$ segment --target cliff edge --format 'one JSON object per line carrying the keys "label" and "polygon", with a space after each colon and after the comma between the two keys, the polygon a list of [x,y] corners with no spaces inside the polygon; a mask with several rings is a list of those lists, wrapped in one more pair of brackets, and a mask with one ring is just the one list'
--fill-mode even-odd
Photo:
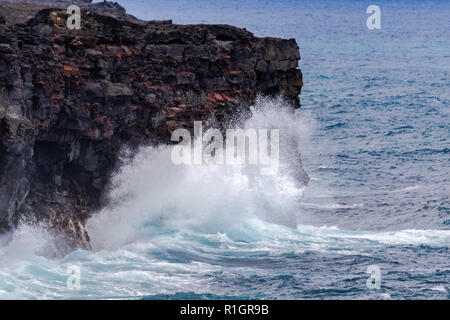
{"label": "cliff edge", "polygon": [[41,223],[56,236],[56,251],[63,255],[76,248],[89,248],[89,237],[83,226],[90,213],[97,209],[120,150],[125,145],[132,147],[168,142],[172,131],[181,127],[192,129],[194,120],[212,121],[224,126],[236,111],[245,112],[258,93],[269,95],[282,95],[295,107],[299,107],[299,96],[302,85],[302,75],[298,67],[299,49],[294,39],[260,38],[245,30],[226,25],[175,25],[167,21],[141,21],[123,12],[117,5],[103,4],[105,8],[117,7],[110,13],[83,5],[80,30],[69,30],[66,25],[68,15],[64,7],[45,4],[0,3],[0,233],[12,231],[22,222]]}

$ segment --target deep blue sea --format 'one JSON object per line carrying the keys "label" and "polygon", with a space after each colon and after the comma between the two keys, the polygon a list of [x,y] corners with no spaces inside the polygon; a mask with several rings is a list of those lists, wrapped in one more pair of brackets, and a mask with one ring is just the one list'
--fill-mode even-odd
{"label": "deep blue sea", "polygon": [[[304,166],[311,178],[309,186],[299,189],[289,176],[270,177],[250,186],[245,174],[224,172],[224,168],[206,167],[173,168],[167,162],[168,149],[144,148],[114,176],[109,205],[94,215],[87,225],[94,251],[78,250],[59,260],[48,259],[38,254],[47,236],[35,228],[25,226],[17,231],[12,242],[0,248],[0,299],[38,299],[101,298],[130,299],[205,299],[220,298],[257,299],[450,299],[450,293],[450,18],[450,1],[343,1],[169,0],[118,0],[130,13],[145,19],[170,19],[179,24],[216,23],[244,27],[258,36],[273,36],[296,39],[301,49],[304,84],[301,96],[302,106],[291,120],[277,110],[278,101],[261,101],[263,114],[256,114],[248,125],[285,125],[298,140]],[[368,5],[377,4],[381,10],[381,30],[369,30],[366,25]],[[68,268],[80,268],[80,288],[67,288]],[[287,216],[296,218],[296,229],[275,223]],[[369,280],[368,268],[379,271],[378,282]]]}

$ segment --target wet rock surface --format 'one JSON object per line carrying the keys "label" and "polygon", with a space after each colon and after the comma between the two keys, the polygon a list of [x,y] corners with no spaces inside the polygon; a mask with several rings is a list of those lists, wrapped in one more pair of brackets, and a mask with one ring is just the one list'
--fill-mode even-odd
{"label": "wet rock surface", "polygon": [[56,236],[55,251],[63,255],[76,248],[89,248],[89,238],[83,227],[90,214],[101,206],[101,200],[111,174],[117,163],[118,154],[124,146],[134,148],[144,144],[168,143],[172,131],[180,127],[192,129],[194,120],[207,122],[224,127],[236,112],[246,112],[258,93],[269,95],[282,95],[295,107],[299,107],[299,96],[302,85],[302,75],[298,67],[299,49],[294,39],[258,38],[246,30],[224,25],[175,25],[167,21],[141,21],[128,15],[114,4],[88,4],[89,1],[79,1],[87,3],[82,11],[81,30],[70,30],[65,26],[68,15],[63,5],[0,3],[0,232],[7,232],[15,229],[22,222],[40,223]]}

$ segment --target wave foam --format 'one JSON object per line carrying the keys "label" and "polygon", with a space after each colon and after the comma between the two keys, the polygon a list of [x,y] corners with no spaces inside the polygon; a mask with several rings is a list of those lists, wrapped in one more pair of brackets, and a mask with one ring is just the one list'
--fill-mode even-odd
{"label": "wave foam", "polygon": [[[132,159],[124,160],[124,164],[113,178],[107,206],[88,221],[87,226],[94,249],[113,248],[148,237],[149,228],[156,226],[161,229],[174,230],[190,229],[208,233],[232,231],[242,221],[256,217],[262,220],[296,227],[295,214],[298,210],[298,201],[304,191],[290,170],[286,170],[274,176],[265,176],[251,175],[246,167],[232,167],[217,165],[174,165],[170,157],[172,147],[163,146],[159,147],[143,147]],[[280,129],[280,139],[288,142],[281,145],[280,158],[285,153],[288,160],[298,166],[300,159],[295,159],[291,156],[299,153],[299,148],[308,130],[306,124],[300,121],[284,102],[280,99],[259,98],[252,110],[254,115],[244,123],[244,129],[275,128]]]}

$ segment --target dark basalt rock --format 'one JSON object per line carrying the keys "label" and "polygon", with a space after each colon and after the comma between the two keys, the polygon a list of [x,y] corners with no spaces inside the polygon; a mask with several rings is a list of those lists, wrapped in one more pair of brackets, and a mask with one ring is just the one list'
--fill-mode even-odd
{"label": "dark basalt rock", "polygon": [[118,151],[125,145],[135,147],[143,144],[168,142],[172,131],[179,127],[191,128],[194,120],[214,120],[220,125],[225,126],[240,105],[241,110],[253,102],[257,94],[282,95],[295,107],[299,107],[299,96],[302,85],[302,75],[298,67],[299,49],[294,39],[258,38],[246,30],[224,25],[172,25],[170,21],[154,22],[140,21],[124,13],[101,13],[100,6],[111,8],[111,4],[97,4],[97,10],[82,10],[82,30],[69,30],[66,26],[67,13],[64,8],[32,4],[0,4],[0,232],[12,231],[21,222],[41,223],[59,239],[55,243],[57,252],[65,254],[78,247],[89,248],[89,238],[83,226],[90,213],[97,209],[111,173],[116,164]]}

